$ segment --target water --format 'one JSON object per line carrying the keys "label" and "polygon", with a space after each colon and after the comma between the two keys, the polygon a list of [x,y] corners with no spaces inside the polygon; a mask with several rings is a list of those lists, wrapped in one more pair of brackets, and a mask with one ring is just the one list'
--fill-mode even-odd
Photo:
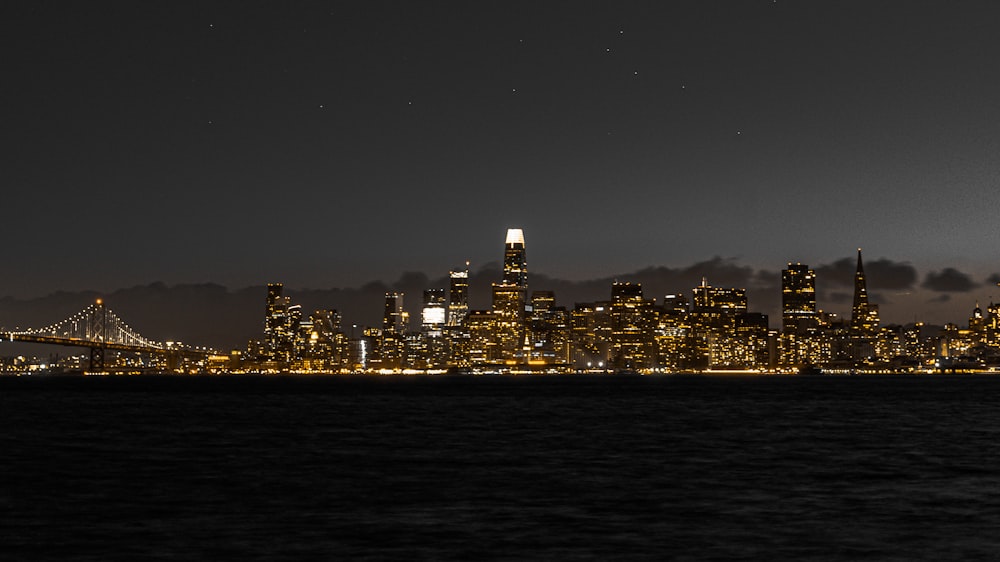
{"label": "water", "polygon": [[993,558],[1000,547],[1000,376],[787,377],[580,377],[292,377],[152,377],[0,378],[0,541],[5,559],[120,560],[240,559],[245,560],[360,559],[745,559],[884,560]]}

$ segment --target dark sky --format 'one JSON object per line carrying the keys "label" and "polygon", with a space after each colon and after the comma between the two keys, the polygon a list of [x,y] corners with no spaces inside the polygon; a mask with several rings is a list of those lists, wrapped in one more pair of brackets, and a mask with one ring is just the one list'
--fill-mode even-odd
{"label": "dark sky", "polygon": [[752,1],[729,2],[7,2],[0,10],[3,51],[2,157],[4,266],[0,294],[28,298],[55,290],[112,289],[150,282],[185,283],[212,281],[239,288],[279,280],[293,287],[351,287],[417,270],[435,278],[468,259],[476,266],[501,259],[505,228],[524,227],[530,270],[560,279],[587,280],[658,266],[681,268],[719,256],[774,273],[790,260],[831,268],[861,245],[870,259],[914,268],[912,309],[964,293],[948,305],[956,322],[996,288],[985,280],[997,270],[1000,163],[1000,2]]}

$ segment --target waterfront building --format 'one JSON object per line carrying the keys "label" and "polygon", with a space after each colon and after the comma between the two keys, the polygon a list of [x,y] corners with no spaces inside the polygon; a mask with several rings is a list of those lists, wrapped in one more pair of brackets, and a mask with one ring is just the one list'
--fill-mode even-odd
{"label": "waterfront building", "polygon": [[817,343],[819,323],[816,301],[815,284],[816,277],[814,271],[804,264],[789,262],[786,269],[782,270],[782,322],[781,345],[781,365],[796,367],[820,363],[822,359],[820,351],[821,346]]}
{"label": "waterfront building", "polygon": [[570,316],[565,307],[556,307],[553,291],[534,291],[532,295],[529,315],[527,321],[528,338],[529,344],[528,349],[529,355],[527,359],[530,365],[543,366],[555,369],[567,369],[570,362],[571,333],[570,326]]}
{"label": "waterfront building", "polygon": [[515,356],[522,348],[525,338],[525,328],[524,316],[525,312],[524,289],[516,285],[494,283],[492,287],[493,295],[492,319],[493,323],[493,342],[490,360],[496,362],[515,362]]}
{"label": "waterfront building", "polygon": [[730,349],[724,361],[716,364],[720,367],[739,369],[759,369],[768,366],[770,362],[770,334],[768,316],[763,313],[740,313],[735,316],[734,329],[735,336],[732,340]]}
{"label": "waterfront building", "polygon": [[466,327],[468,331],[466,354],[468,364],[472,366],[485,366],[490,364],[496,354],[493,349],[496,345],[494,336],[495,324],[494,314],[490,311],[483,311],[473,310],[468,313],[466,320]]}
{"label": "waterfront building", "polygon": [[571,314],[571,336],[572,340],[571,363],[573,369],[581,371],[591,371],[604,370],[609,367],[610,344],[612,331],[610,311],[612,303],[605,301],[592,303],[577,303]]}
{"label": "waterfront building", "polygon": [[612,295],[610,315],[611,324],[610,359],[613,368],[625,370],[646,370],[654,367],[655,352],[652,327],[656,324],[654,300],[646,300],[643,295],[641,284],[615,281],[612,286]]}
{"label": "waterfront building", "polygon": [[410,316],[403,308],[404,293],[398,292],[386,292],[383,319],[383,325],[377,347],[377,354],[380,370],[399,370],[406,366],[407,349],[406,342],[406,330]]}
{"label": "waterfront building", "polygon": [[692,362],[690,368],[698,369],[719,367],[724,369],[731,361],[729,348],[736,336],[736,316],[747,312],[746,288],[732,288],[712,287],[703,277],[701,285],[692,290],[692,306],[691,310],[692,332],[689,342],[693,348],[691,352]]}
{"label": "waterfront building", "polygon": [[426,368],[443,368],[447,366],[447,340],[442,336],[446,323],[446,314],[445,293],[443,288],[425,290],[423,295],[424,299],[423,308],[421,313],[422,325],[421,337],[423,341],[421,347],[424,351],[423,355],[418,355],[420,363]]}
{"label": "waterfront building", "polygon": [[293,356],[295,338],[298,328],[298,324],[290,309],[291,305],[290,298],[283,295],[283,285],[279,283],[269,283],[267,287],[264,333],[263,352],[260,359],[267,362],[276,362],[286,367]]}
{"label": "waterfront building", "polygon": [[653,335],[656,352],[656,364],[662,370],[675,372],[691,368],[694,362],[692,354],[692,341],[694,337],[688,300],[683,293],[665,295],[656,318],[656,324]]}

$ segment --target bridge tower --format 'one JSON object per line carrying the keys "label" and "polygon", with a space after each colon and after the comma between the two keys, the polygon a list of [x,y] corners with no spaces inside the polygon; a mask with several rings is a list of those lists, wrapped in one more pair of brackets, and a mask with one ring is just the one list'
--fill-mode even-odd
{"label": "bridge tower", "polygon": [[98,299],[95,310],[90,319],[90,338],[96,345],[90,347],[90,372],[104,372],[105,368],[105,360],[107,341],[107,309],[104,304],[102,299]]}

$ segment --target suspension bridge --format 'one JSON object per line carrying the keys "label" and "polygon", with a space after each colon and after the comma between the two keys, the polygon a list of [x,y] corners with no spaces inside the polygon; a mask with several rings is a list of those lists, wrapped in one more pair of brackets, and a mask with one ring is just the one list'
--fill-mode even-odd
{"label": "suspension bridge", "polygon": [[0,332],[0,342],[23,342],[89,348],[89,372],[104,372],[107,352],[112,351],[165,355],[169,358],[194,357],[204,357],[217,352],[206,348],[197,348],[173,342],[158,342],[142,336],[105,305],[101,299],[71,316],[45,327],[4,332]]}

